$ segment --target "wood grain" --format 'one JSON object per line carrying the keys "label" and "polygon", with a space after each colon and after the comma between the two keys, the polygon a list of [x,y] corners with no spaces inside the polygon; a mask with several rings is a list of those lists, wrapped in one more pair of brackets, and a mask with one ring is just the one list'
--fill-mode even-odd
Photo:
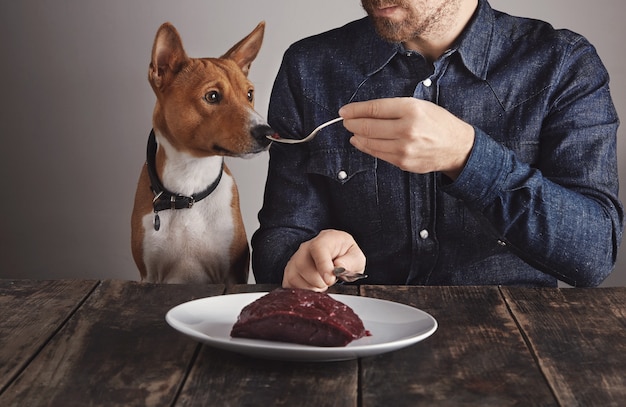
{"label": "wood grain", "polygon": [[382,405],[399,406],[466,405],[477,406],[544,406],[556,405],[556,401],[530,354],[522,337],[497,287],[404,287],[362,286],[363,295],[404,303],[421,309],[431,314],[439,323],[438,329],[430,338],[402,350],[362,360],[362,370],[363,406],[377,406]]}
{"label": "wood grain", "polygon": [[164,319],[166,311],[179,303],[196,298],[222,294],[224,286],[196,286],[154,285],[116,281],[106,281],[96,290],[7,390],[0,396],[0,406],[21,406],[54,405],[65,406],[106,405],[135,406],[169,405],[175,397],[198,345],[168,326]]}
{"label": "wood grain", "polygon": [[[448,406],[552,406],[622,406],[626,397],[626,287],[594,289],[551,289],[476,287],[333,286],[330,293],[362,295],[404,303],[428,311],[440,323],[437,332],[425,340],[401,350],[352,361],[325,363],[284,362],[253,358],[204,346],[166,325],[164,314],[175,305],[197,298],[225,294],[225,286],[143,284],[126,281],[0,281],[0,406],[160,406],[185,405],[256,406]],[[226,293],[270,291],[277,285],[243,285],[230,287]]]}
{"label": "wood grain", "polygon": [[626,402],[626,364],[623,356],[626,352],[626,288],[616,288],[551,290],[543,289],[519,289],[507,288],[502,290],[537,359],[561,405],[568,406],[623,406]]}
{"label": "wood grain", "polygon": [[198,358],[176,405],[183,406],[341,406],[357,406],[358,366],[357,360],[326,363],[316,363],[288,362],[258,359],[203,346]]}
{"label": "wood grain", "polygon": [[65,280],[58,281],[6,280],[0,280],[0,361],[0,393],[30,361],[71,315],[96,285],[98,281],[87,281]]}

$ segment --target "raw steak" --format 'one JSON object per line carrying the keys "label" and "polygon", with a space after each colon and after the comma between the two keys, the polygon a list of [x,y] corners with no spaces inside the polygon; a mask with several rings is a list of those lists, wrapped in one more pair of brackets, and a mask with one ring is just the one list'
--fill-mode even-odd
{"label": "raw steak", "polygon": [[358,317],[350,307],[332,298],[328,294],[299,289],[279,289],[274,290],[243,308],[231,332],[232,337],[259,339],[328,347],[337,346],[344,346],[354,340],[371,334],[364,329],[362,320]]}

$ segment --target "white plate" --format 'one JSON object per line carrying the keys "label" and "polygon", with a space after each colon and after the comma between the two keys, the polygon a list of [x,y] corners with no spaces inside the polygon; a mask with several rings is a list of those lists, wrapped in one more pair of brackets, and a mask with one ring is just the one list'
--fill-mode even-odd
{"label": "white plate", "polygon": [[344,347],[319,347],[280,342],[239,338],[231,338],[230,332],[242,308],[267,293],[262,292],[226,295],[199,299],[181,304],[171,309],[166,315],[166,322],[175,329],[193,338],[216,348],[224,349],[260,358],[300,361],[331,361],[346,360],[375,355],[399,349],[416,343],[432,335],[437,328],[437,321],[429,314],[416,308],[390,301],[349,295],[329,294],[335,299],[351,307],[363,321],[365,329],[370,331],[372,335],[353,341]]}

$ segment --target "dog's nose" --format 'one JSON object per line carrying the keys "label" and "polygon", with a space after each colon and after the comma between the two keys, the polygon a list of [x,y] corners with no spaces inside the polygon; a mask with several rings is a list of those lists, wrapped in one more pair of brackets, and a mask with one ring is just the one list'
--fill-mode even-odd
{"label": "dog's nose", "polygon": [[256,140],[260,142],[262,142],[269,141],[266,136],[271,136],[275,134],[275,132],[270,126],[266,125],[259,125],[252,128],[251,133],[252,137]]}

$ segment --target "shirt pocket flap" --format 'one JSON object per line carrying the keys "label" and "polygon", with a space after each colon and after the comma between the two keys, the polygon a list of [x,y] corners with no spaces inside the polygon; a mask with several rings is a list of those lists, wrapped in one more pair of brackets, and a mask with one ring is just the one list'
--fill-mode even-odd
{"label": "shirt pocket flap", "polygon": [[341,149],[337,150],[318,150],[310,152],[310,157],[307,168],[308,173],[313,174],[322,175],[339,183],[344,184],[358,174],[366,171],[369,169],[374,169],[376,165],[376,158],[365,154],[355,149]]}

